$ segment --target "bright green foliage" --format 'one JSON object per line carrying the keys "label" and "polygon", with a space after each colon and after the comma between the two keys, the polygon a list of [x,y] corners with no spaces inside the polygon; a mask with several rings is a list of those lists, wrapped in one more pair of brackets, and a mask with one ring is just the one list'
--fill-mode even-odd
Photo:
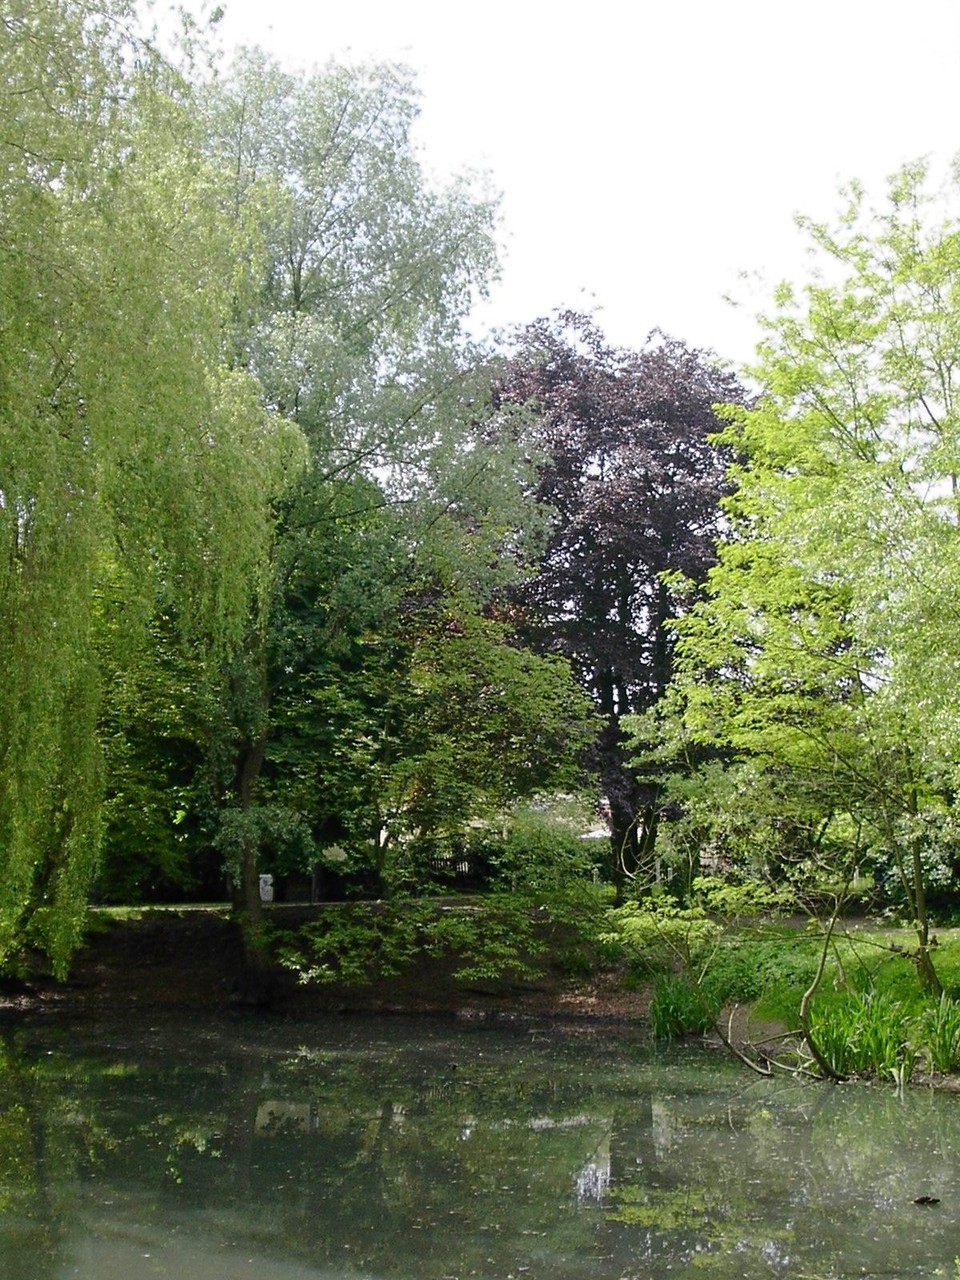
{"label": "bright green foliage", "polygon": [[427,958],[447,962],[453,980],[461,982],[535,979],[552,963],[570,970],[578,965],[586,951],[595,947],[602,918],[602,902],[590,885],[582,885],[577,899],[571,893],[555,897],[499,887],[472,900],[449,904],[440,899],[400,897],[390,901],[331,906],[293,935],[276,936],[278,962],[296,973],[300,982],[360,984],[401,973],[416,960]]}
{"label": "bright green foliage", "polygon": [[700,989],[687,973],[661,975],[655,982],[648,1015],[653,1033],[659,1039],[671,1039],[691,1034],[707,1032],[713,1027],[720,1010],[720,1004],[709,994]]}
{"label": "bright green foliage", "polygon": [[943,992],[938,1003],[924,1011],[919,1020],[919,1042],[928,1059],[930,1069],[945,1073],[960,1070],[960,1004]]}
{"label": "bright green foliage", "polygon": [[773,916],[791,906],[792,898],[788,889],[774,890],[759,881],[726,882],[716,877],[699,877],[694,883],[691,901],[682,903],[664,894],[654,894],[614,910],[609,914],[613,929],[611,940],[618,939],[637,964],[654,973],[665,968],[691,972],[697,985],[703,982],[724,942],[746,924],[766,915]]}
{"label": "bright green foliage", "polygon": [[[948,933],[937,939],[938,970],[950,991],[935,999],[917,993],[914,957],[903,944],[905,934],[836,929],[829,942],[823,979],[809,1006],[809,1028],[822,1058],[836,1076],[869,1076],[901,1084],[917,1072],[954,1071],[960,1064],[960,1008],[955,1000],[959,945]],[[789,923],[764,925],[746,920],[743,927],[730,931],[711,955],[703,973],[673,961],[673,971],[657,978],[652,1016],[658,1034],[670,1036],[701,1029],[705,1015],[733,1002],[751,1000],[757,1017],[797,1029],[800,1001],[814,978],[823,944],[820,930],[800,929]],[[817,1073],[820,1068],[802,1049],[794,1064]],[[781,1058],[790,1065],[789,1044],[784,1044]],[[658,953],[648,948],[650,960]]]}
{"label": "bright green foliage", "polygon": [[753,371],[761,390],[753,408],[731,408],[724,439],[738,458],[731,473],[737,487],[727,506],[729,526],[704,599],[679,623],[677,702],[688,743],[756,772],[761,784],[747,794],[761,834],[775,795],[778,820],[803,836],[793,857],[824,861],[821,841],[828,830],[844,835],[845,853],[834,847],[829,859],[842,877],[852,874],[866,846],[900,878],[925,950],[925,867],[944,830],[951,830],[960,712],[956,680],[960,567],[957,490],[960,420],[954,354],[960,334],[960,222],[951,212],[942,221],[924,190],[924,169],[918,165],[893,179],[885,208],[872,212],[857,189],[837,229],[805,223],[826,271],[801,291],[782,287]]}
{"label": "bright green foliage", "polygon": [[395,976],[425,950],[423,926],[434,915],[432,906],[399,902],[328,908],[320,918],[303,927],[294,937],[280,939],[276,950],[280,964],[296,973],[299,981],[306,983],[332,983],[362,984],[377,976]]}
{"label": "bright green foliage", "polygon": [[[620,946],[638,972],[655,980],[649,1018],[655,1035],[666,1039],[712,1028],[724,1003],[760,997],[765,986],[764,955],[757,952],[763,934],[762,917],[774,918],[792,904],[789,890],[773,890],[761,882],[732,883],[710,876],[695,879],[689,901],[685,903],[658,893],[610,911],[604,941]],[[785,944],[778,936],[777,950]],[[750,946],[742,945],[749,936]]]}
{"label": "bright green foliage", "polygon": [[0,20],[0,565],[0,847],[0,965],[23,938],[27,924],[62,973],[77,939],[100,841],[100,783],[96,722],[100,696],[99,598],[123,610],[133,637],[161,592],[178,607],[183,630],[211,649],[227,649],[236,641],[261,577],[270,532],[267,498],[281,487],[294,433],[277,434],[248,375],[226,371],[220,345],[230,302],[228,263],[233,247],[221,231],[215,174],[202,154],[186,89],[147,49],[131,40],[132,13],[123,2],[93,6],[81,0],[13,0]]}

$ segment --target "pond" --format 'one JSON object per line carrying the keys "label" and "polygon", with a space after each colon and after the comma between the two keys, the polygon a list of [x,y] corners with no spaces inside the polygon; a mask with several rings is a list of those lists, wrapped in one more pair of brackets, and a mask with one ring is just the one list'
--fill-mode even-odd
{"label": "pond", "polygon": [[700,1045],[658,1051],[637,1035],[609,1027],[468,1024],[427,1020],[331,1018],[307,1022],[237,1020],[174,1025],[76,1027],[35,1021],[0,1033],[0,1276],[18,1280],[468,1280],[644,1280],[665,1277],[951,1277],[960,1248],[960,1097],[918,1089],[899,1097],[892,1087],[834,1086],[762,1080]]}

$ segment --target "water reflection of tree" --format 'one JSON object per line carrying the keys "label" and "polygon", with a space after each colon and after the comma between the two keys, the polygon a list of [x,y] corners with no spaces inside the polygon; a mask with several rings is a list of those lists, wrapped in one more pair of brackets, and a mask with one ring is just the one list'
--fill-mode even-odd
{"label": "water reflection of tree", "polygon": [[306,1266],[436,1280],[447,1274],[492,1273],[582,1277],[690,1275],[753,1277],[850,1271],[851,1245],[864,1265],[883,1255],[900,1274],[917,1274],[917,1257],[942,1261],[960,1251],[960,1233],[950,1213],[917,1219],[916,1195],[937,1194],[948,1206],[960,1196],[960,1119],[940,1099],[856,1089],[822,1090],[730,1086],[714,1094],[708,1064],[680,1079],[609,1056],[530,1054],[519,1041],[520,1053],[476,1054],[455,1064],[437,1053],[340,1051],[230,1055],[191,1065],[164,1060],[136,1069],[99,1057],[71,1065],[58,1055],[4,1060],[0,1154],[5,1217],[27,1226],[8,1230],[0,1273],[26,1280],[54,1280],[74,1233],[96,1224],[76,1196],[77,1183],[94,1173],[113,1207],[95,1212],[135,1226],[146,1203],[158,1224],[200,1220],[205,1237]]}
{"label": "water reflection of tree", "polygon": [[[92,1153],[119,1217],[138,1202],[154,1201],[158,1214],[192,1205],[233,1239],[244,1238],[315,1265],[350,1265],[394,1275],[406,1265],[397,1255],[397,1238],[415,1238],[418,1275],[448,1274],[452,1254],[481,1268],[494,1255],[508,1267],[543,1254],[545,1237],[574,1253],[589,1245],[589,1226],[566,1210],[576,1206],[576,1175],[608,1138],[609,1121],[570,1112],[583,1101],[580,1084],[571,1089],[543,1075],[505,1071],[501,1062],[457,1073],[448,1064],[411,1077],[409,1064],[338,1061],[323,1058],[273,1063],[267,1079],[260,1059],[228,1061],[211,1070],[174,1067],[145,1071],[133,1088],[118,1088],[113,1065],[93,1059],[86,1064],[85,1125],[97,1136]],[[70,1122],[50,1101],[45,1123],[58,1131]],[[21,1178],[21,1194],[31,1196],[35,1184]],[[55,1059],[41,1059],[53,1074]]]}
{"label": "water reflection of tree", "polygon": [[[655,1097],[656,1159],[644,1176],[618,1182],[610,1195],[608,1250],[619,1263],[639,1277],[659,1275],[667,1262],[673,1274],[755,1277],[868,1273],[922,1275],[956,1254],[960,1236],[952,1216],[920,1218],[913,1198],[932,1184],[949,1202],[960,1188],[955,1151],[958,1118],[943,1110],[945,1099],[912,1096],[907,1101],[865,1089],[823,1091],[804,1088],[783,1095],[768,1089],[721,1106],[696,1097]],[[943,1119],[948,1118],[951,1137],[945,1137]]]}
{"label": "water reflection of tree", "polygon": [[[275,1231],[289,1253],[315,1263],[338,1264],[349,1258],[354,1266],[391,1275],[406,1264],[398,1255],[397,1239],[413,1240],[419,1276],[448,1275],[452,1266],[486,1269],[493,1255],[508,1268],[528,1264],[541,1253],[545,1232],[556,1249],[558,1232],[568,1237],[571,1251],[589,1245],[589,1227],[563,1209],[575,1205],[577,1173],[606,1138],[609,1121],[567,1113],[557,1102],[555,1083],[526,1083],[517,1077],[507,1086],[502,1069],[473,1071],[460,1078],[431,1077],[417,1082],[390,1070],[375,1077],[348,1064],[328,1065],[316,1089],[309,1121],[261,1126],[257,1163],[260,1176],[257,1203],[269,1203]],[[286,1183],[312,1188],[315,1212],[304,1215]],[[552,1105],[530,1110],[533,1094]]]}
{"label": "water reflection of tree", "polygon": [[15,1034],[8,1032],[0,1037],[0,1275],[25,1280],[50,1280],[63,1272],[66,1243],[71,1227],[73,1197],[67,1189],[69,1181],[82,1179],[98,1146],[110,1140],[97,1129],[84,1104],[83,1073],[69,1073],[65,1079],[63,1062],[27,1056],[19,1052]]}

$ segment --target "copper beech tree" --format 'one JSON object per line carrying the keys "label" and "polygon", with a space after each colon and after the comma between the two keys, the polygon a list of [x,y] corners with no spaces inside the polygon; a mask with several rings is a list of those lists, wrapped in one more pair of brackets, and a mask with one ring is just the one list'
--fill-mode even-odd
{"label": "copper beech tree", "polygon": [[639,352],[609,346],[593,320],[569,312],[539,320],[523,330],[497,388],[501,404],[526,405],[533,418],[532,434],[543,455],[537,478],[537,500],[554,511],[552,534],[534,573],[515,593],[515,605],[524,638],[540,650],[567,655],[601,712],[603,728],[589,752],[605,795],[612,832],[612,875],[621,893],[629,876],[644,875],[652,864],[658,818],[657,785],[641,780],[627,758],[622,718],[653,707],[664,692],[673,672],[673,642],[666,624],[677,608],[661,575],[673,571],[701,581],[714,562],[727,459],[709,438],[721,425],[713,407],[719,402],[744,403],[746,393],[737,381],[707,354],[657,332]]}

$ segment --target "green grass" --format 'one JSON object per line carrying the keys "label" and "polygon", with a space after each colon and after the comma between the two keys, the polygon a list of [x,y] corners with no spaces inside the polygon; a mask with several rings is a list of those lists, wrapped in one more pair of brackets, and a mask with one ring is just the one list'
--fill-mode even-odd
{"label": "green grass", "polygon": [[[879,992],[908,1006],[925,1000],[910,956],[916,941],[910,930],[864,929],[837,935],[815,1003],[826,1008],[844,1001],[850,993]],[[774,942],[742,943],[763,976],[763,990],[756,1003],[759,1016],[789,1020],[792,1010],[794,1020],[801,996],[812,979],[822,943],[817,933],[799,930]],[[960,930],[939,931],[938,944],[933,951],[934,964],[947,995],[960,999]]]}
{"label": "green grass", "polygon": [[701,989],[685,974],[659,976],[655,982],[649,1012],[652,1029],[657,1039],[671,1039],[691,1034],[703,1033],[712,1027],[720,1007],[717,1002]]}
{"label": "green grass", "polygon": [[[932,1072],[960,1071],[960,930],[941,930],[932,957],[945,992],[942,998],[922,992],[912,957],[916,939],[909,930],[862,929],[838,934],[828,956],[823,979],[811,1005],[811,1029],[824,1056],[838,1074],[908,1081],[917,1066]],[[747,934],[719,951],[703,982],[721,1005],[735,999],[753,999],[756,1016],[797,1026],[800,1001],[814,974],[823,941],[816,932],[795,929],[751,939]]]}
{"label": "green grass", "polygon": [[920,1016],[920,1031],[923,1045],[927,1053],[930,1067],[934,1070],[945,1073],[956,1072],[960,1067],[960,1004],[945,993],[937,1005],[923,1010]]}
{"label": "green grass", "polygon": [[[905,1083],[918,1068],[930,1073],[960,1071],[960,929],[940,930],[931,954],[944,989],[943,998],[922,991],[915,962],[916,939],[909,929],[858,928],[838,930],[830,945],[822,978],[810,1008],[811,1031],[826,1061],[837,1075],[871,1077]],[[707,920],[695,920],[696,932],[678,912],[677,922],[668,917],[652,935],[655,941],[666,936],[666,926],[687,930],[671,950],[653,947],[644,955],[636,938],[629,939],[654,982],[650,1014],[654,1034],[665,1039],[709,1030],[725,1004],[752,1002],[756,1017],[798,1029],[800,1004],[817,971],[824,941],[819,929],[761,923],[722,933]],[[639,938],[638,916],[627,921]]]}

